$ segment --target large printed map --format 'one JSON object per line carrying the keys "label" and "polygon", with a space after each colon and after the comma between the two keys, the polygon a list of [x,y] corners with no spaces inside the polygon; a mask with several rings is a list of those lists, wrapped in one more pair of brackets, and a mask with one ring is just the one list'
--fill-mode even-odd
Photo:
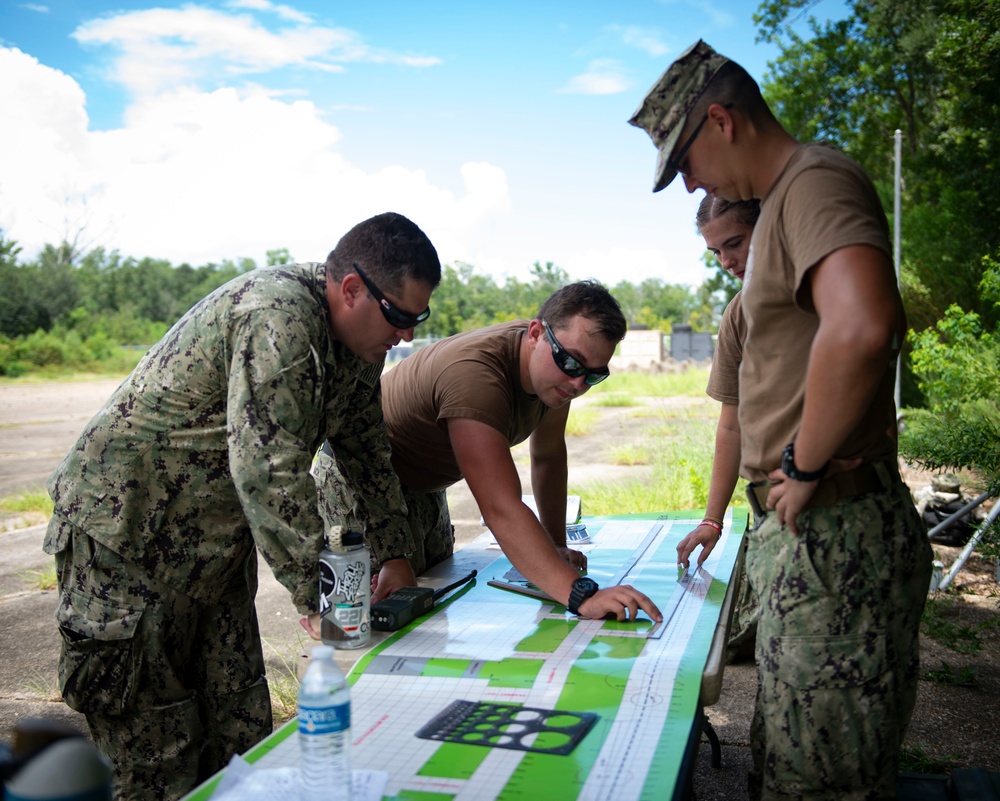
{"label": "large printed map", "polygon": [[[702,568],[685,572],[676,565],[676,543],[697,524],[697,518],[663,515],[653,519],[586,519],[592,543],[579,549],[588,552],[589,574],[602,585],[630,583],[653,598],[666,615],[659,627],[642,616],[634,624],[571,618],[563,606],[489,586],[487,580],[508,577],[512,565],[501,555],[463,590],[362,657],[352,671],[352,765],[390,773],[384,798],[413,801],[608,799],[618,801],[673,798],[696,718],[702,674],[747,519],[739,510],[727,517],[722,538]],[[568,755],[423,739],[416,735],[456,700],[598,714],[597,720]],[[298,765],[298,744],[294,720],[246,754],[246,760],[262,768]],[[562,735],[545,732],[533,736],[539,748],[561,743]],[[191,795],[192,801],[210,798],[210,785]]]}

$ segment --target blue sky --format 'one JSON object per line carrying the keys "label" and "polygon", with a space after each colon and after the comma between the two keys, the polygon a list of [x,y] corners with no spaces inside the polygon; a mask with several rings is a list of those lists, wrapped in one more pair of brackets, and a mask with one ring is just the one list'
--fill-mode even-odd
{"label": "blue sky", "polygon": [[[430,235],[444,263],[467,262],[481,273],[527,280],[532,262],[553,261],[576,279],[593,277],[610,284],[653,277],[696,286],[707,276],[692,219],[701,194],[688,195],[679,180],[659,194],[651,193],[656,151],[645,133],[625,122],[669,63],[700,37],[762,79],[776,50],[755,42],[754,2],[681,0],[455,2],[448,0],[362,2],[241,0],[176,3],[80,0],[6,1],[0,8],[0,91],[0,228],[32,257],[43,244],[74,237],[80,245],[195,264],[247,256],[263,264],[267,250],[285,246],[297,261],[322,260],[351,224],[390,209],[409,216]],[[844,9],[836,0],[825,0],[827,14]]]}

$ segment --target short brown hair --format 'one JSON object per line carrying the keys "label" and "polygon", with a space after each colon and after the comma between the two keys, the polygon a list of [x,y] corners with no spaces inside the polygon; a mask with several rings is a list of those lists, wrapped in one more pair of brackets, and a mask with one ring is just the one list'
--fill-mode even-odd
{"label": "short brown hair", "polygon": [[594,280],[585,280],[564,286],[551,295],[540,307],[537,318],[546,321],[554,329],[565,328],[571,318],[578,315],[586,318],[597,325],[598,332],[611,342],[620,342],[627,332],[627,324],[619,304],[603,284]]}

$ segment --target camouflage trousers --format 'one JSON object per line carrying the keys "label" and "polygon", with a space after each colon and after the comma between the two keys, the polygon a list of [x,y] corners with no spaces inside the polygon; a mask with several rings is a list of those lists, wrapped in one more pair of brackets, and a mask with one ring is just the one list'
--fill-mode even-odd
{"label": "camouflage trousers", "polygon": [[403,487],[403,494],[408,510],[407,518],[415,544],[415,549],[409,560],[415,575],[419,576],[427,570],[453,554],[455,538],[446,496],[446,490],[431,492],[416,492]]}
{"label": "camouflage trousers", "polygon": [[745,546],[749,540],[745,539],[742,558],[738,565],[737,588],[727,647],[727,658],[729,662],[748,661],[753,659],[757,630],[757,623],[760,613],[758,601],[746,574],[745,559]]}
{"label": "camouflage trousers", "polygon": [[97,748],[114,764],[115,801],[179,798],[226,765],[234,754],[244,752],[272,731],[271,710],[254,602],[257,584],[256,553],[252,550],[218,605],[209,607],[169,588],[120,557],[56,514],[46,535],[45,550],[55,555],[60,594],[57,616],[62,642],[59,664],[59,684],[66,704],[85,715]]}
{"label": "camouflage trousers", "polygon": [[806,509],[797,517],[798,537],[769,513],[748,535],[747,574],[760,602],[756,652],[759,682],[750,738],[754,765],[750,778],[751,799],[809,799],[813,801],[854,801],[895,798],[898,756],[915,703],[918,674],[918,627],[929,587],[932,555],[928,539],[907,490],[897,476],[883,476],[888,489],[839,501],[830,507]]}

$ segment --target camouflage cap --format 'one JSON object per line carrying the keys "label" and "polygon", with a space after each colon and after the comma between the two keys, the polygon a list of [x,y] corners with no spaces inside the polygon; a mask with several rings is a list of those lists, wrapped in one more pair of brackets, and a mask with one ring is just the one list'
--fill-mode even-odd
{"label": "camouflage cap", "polygon": [[675,60],[647,94],[629,123],[646,131],[659,150],[654,180],[653,192],[658,192],[667,186],[676,175],[676,169],[671,168],[670,158],[681,132],[684,128],[688,115],[720,68],[730,60],[720,54],[701,40],[699,40]]}

